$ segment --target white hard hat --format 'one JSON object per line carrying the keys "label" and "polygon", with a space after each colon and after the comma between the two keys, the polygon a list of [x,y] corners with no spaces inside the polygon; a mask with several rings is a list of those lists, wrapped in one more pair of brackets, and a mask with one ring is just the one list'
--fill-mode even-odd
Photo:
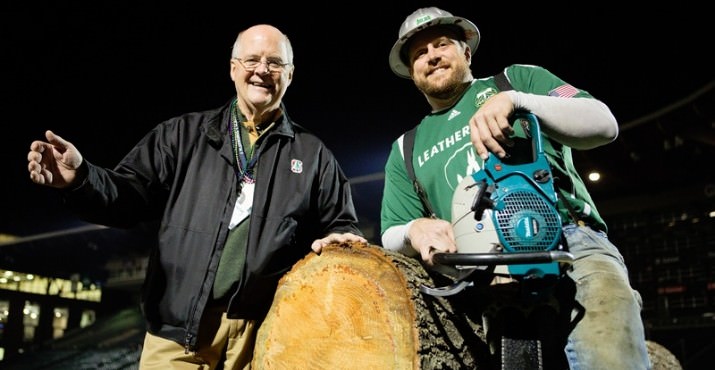
{"label": "white hard hat", "polygon": [[404,60],[403,48],[410,38],[420,31],[432,26],[443,25],[452,25],[460,27],[464,32],[465,41],[469,46],[473,55],[480,41],[480,34],[478,28],[470,21],[464,18],[454,16],[450,13],[441,9],[435,7],[419,8],[407,17],[400,27],[398,39],[393,46],[389,55],[389,63],[392,71],[402,78],[410,78],[409,69]]}

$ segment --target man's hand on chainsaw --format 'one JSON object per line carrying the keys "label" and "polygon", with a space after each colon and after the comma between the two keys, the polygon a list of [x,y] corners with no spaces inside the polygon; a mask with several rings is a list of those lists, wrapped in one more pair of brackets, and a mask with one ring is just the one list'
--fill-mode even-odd
{"label": "man's hand on chainsaw", "polygon": [[454,235],[452,225],[445,220],[428,218],[421,218],[413,221],[407,233],[407,235],[413,248],[420,253],[422,260],[431,266],[433,262],[432,258],[435,253],[456,253],[457,249]]}
{"label": "man's hand on chainsaw", "polygon": [[470,131],[471,141],[477,153],[482,159],[486,160],[490,152],[495,154],[500,158],[504,158],[507,154],[502,145],[509,147],[513,146],[513,142],[510,138],[514,131],[508,117],[514,112],[514,105],[510,97],[506,93],[502,92],[487,99],[475,114],[470,118]]}

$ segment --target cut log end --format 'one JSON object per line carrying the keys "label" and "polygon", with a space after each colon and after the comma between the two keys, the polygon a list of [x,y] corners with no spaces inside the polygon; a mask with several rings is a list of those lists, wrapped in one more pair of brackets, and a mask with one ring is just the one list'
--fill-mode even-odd
{"label": "cut log end", "polygon": [[259,331],[254,359],[254,368],[261,369],[293,368],[334,369],[349,363],[351,368],[374,369],[386,368],[395,369],[418,368],[418,334],[414,325],[415,315],[412,293],[408,289],[403,277],[385,254],[382,248],[357,243],[353,244],[334,244],[325,247],[320,255],[311,253],[301,260],[279,282],[273,305]]}

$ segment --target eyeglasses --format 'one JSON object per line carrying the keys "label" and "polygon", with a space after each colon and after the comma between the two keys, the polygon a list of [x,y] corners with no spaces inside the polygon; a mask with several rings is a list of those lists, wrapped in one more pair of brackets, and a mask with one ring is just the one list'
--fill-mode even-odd
{"label": "eyeglasses", "polygon": [[254,57],[250,57],[246,59],[237,58],[233,58],[236,60],[242,65],[245,70],[249,72],[253,72],[260,65],[265,63],[269,72],[281,72],[287,66],[291,63],[284,63],[280,60],[272,59],[266,59],[265,61],[259,58]]}

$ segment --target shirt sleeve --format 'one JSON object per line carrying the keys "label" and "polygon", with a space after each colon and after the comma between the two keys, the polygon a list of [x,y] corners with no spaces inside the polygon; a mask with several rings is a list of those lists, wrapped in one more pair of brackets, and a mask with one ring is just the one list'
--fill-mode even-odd
{"label": "shirt sleeve", "polygon": [[544,132],[557,141],[572,148],[582,150],[591,149],[611,142],[618,136],[618,123],[608,107],[600,101],[592,98],[563,98],[525,93],[512,90],[506,92],[512,100],[516,109],[525,109],[539,117]]}
{"label": "shirt sleeve", "polygon": [[412,246],[408,237],[407,233],[413,221],[411,221],[403,225],[396,225],[389,228],[382,234],[382,246],[386,249],[398,252],[410,257],[415,257],[419,254]]}

